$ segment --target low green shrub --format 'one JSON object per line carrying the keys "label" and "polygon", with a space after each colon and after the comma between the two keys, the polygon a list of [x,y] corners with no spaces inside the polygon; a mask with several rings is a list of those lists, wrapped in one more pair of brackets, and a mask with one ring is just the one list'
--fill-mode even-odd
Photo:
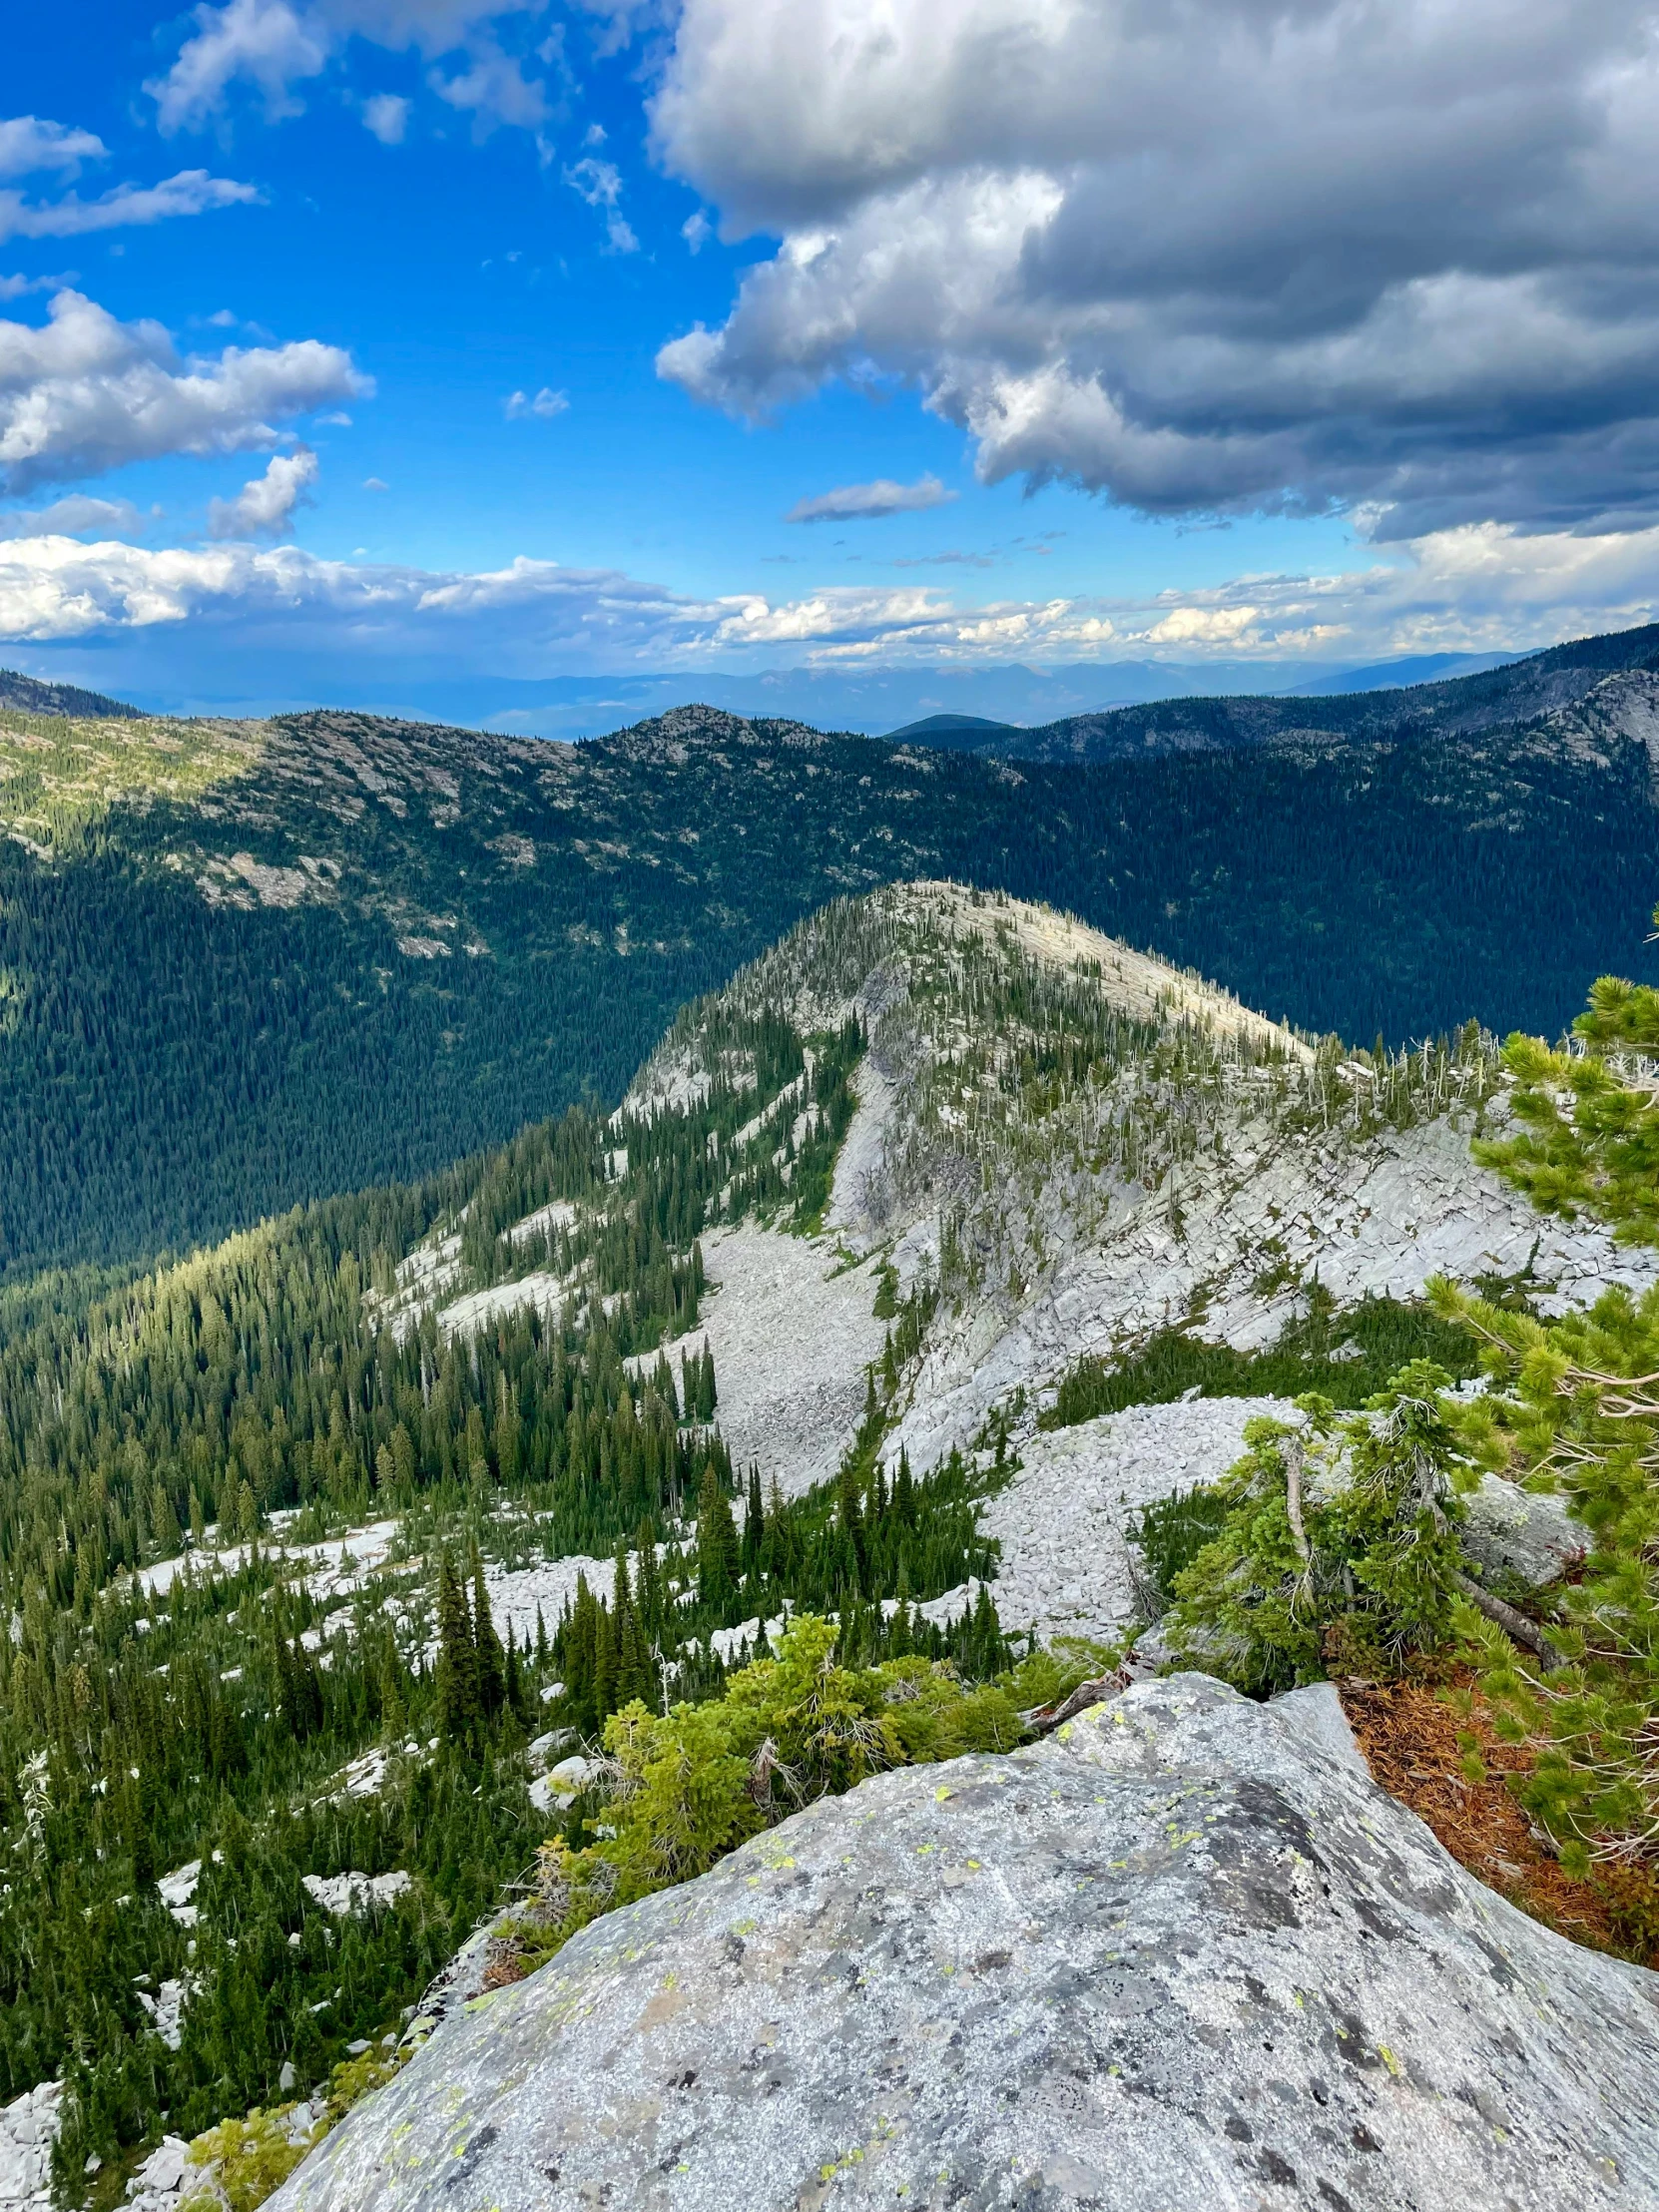
{"label": "low green shrub", "polygon": [[1311,1394],[1299,1400],[1303,1426],[1260,1417],[1246,1427],[1247,1452],[1215,1489],[1226,1511],[1220,1530],[1173,1579],[1175,1601],[1166,1622],[1172,1641],[1188,1660],[1260,1697],[1320,1678],[1333,1669],[1386,1673],[1448,1636],[1461,1561],[1457,1529],[1463,1513],[1458,1493],[1476,1485],[1479,1473],[1456,1453],[1442,1394],[1451,1379],[1429,1362],[1413,1362],[1397,1374],[1361,1416],[1339,1421],[1330,1400]]}
{"label": "low green shrub", "polygon": [[909,1656],[858,1670],[837,1664],[835,1624],[801,1614],[782,1632],[778,1656],[739,1670],[716,1699],[654,1715],[638,1700],[611,1717],[604,1730],[605,1768],[596,1812],[582,1824],[593,1840],[577,1846],[557,1836],[541,1852],[535,1902],[518,1929],[520,1951],[526,1968],[540,1963],[599,1915],[701,1874],[730,1851],[818,1797],[842,1792],[881,1769],[1013,1748],[1025,1731],[1007,1684],[966,1685],[947,1664]]}
{"label": "low green shrub", "polygon": [[1208,1342],[1184,1328],[1161,1331],[1121,1362],[1081,1359],[1063,1376],[1054,1405],[1040,1416],[1039,1427],[1057,1429],[1140,1403],[1167,1403],[1194,1391],[1203,1396],[1275,1395],[1293,1398],[1315,1390],[1339,1408],[1357,1409],[1387,1386],[1389,1378],[1413,1360],[1432,1360],[1453,1382],[1479,1374],[1479,1351],[1468,1333],[1424,1303],[1371,1297],[1342,1312],[1324,1287],[1315,1282],[1307,1294],[1307,1313],[1288,1324],[1273,1347],[1249,1354]]}

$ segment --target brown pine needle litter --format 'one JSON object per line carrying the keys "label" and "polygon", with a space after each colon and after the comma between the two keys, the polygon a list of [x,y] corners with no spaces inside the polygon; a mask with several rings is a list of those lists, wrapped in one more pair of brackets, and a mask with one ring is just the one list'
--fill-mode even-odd
{"label": "brown pine needle litter", "polygon": [[[1507,1776],[1524,1773],[1530,1762],[1525,1747],[1506,1744],[1495,1733],[1488,1709],[1476,1693],[1471,1714],[1454,1713],[1440,1698],[1442,1686],[1472,1687],[1472,1676],[1460,1669],[1450,1674],[1383,1685],[1354,1678],[1337,1684],[1347,1717],[1378,1783],[1421,1818],[1448,1852],[1471,1874],[1536,1920],[1579,1942],[1644,1964],[1659,1965],[1659,1882],[1638,1871],[1610,1869],[1587,1882],[1571,1881],[1562,1870],[1545,1834],[1533,1824],[1509,1787]],[[1464,1778],[1459,1733],[1476,1736],[1487,1777],[1472,1783]]]}

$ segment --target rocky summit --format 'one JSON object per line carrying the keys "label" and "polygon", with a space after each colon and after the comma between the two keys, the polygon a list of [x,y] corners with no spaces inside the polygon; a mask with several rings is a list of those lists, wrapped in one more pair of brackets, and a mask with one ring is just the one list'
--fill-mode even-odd
{"label": "rocky summit", "polygon": [[1191,1673],[1134,1686],[1014,1755],[890,1772],[807,1809],[691,1884],[602,1919],[538,1973],[448,2016],[395,2083],[359,2107],[271,2202],[279,2212],[565,2212],[600,2205],[672,2212],[806,2212],[815,2207],[1109,2208],[1114,2212],[1322,2205],[1334,2212],[1624,2212],[1659,2204],[1659,1980],[1570,1943],[1517,1913],[1459,1869],[1417,1819],[1373,1785],[1327,1686],[1260,1705]]}

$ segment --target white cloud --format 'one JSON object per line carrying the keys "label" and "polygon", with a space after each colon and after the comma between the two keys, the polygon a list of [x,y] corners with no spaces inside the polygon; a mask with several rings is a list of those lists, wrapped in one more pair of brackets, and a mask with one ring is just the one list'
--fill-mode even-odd
{"label": "white cloud", "polygon": [[[206,128],[225,115],[234,87],[249,86],[261,97],[267,117],[278,119],[302,112],[295,88],[321,75],[355,37],[389,51],[417,51],[429,59],[464,52],[471,66],[450,77],[436,76],[433,88],[452,105],[473,113],[480,124],[511,123],[532,127],[546,115],[544,90],[524,77],[517,62],[504,54],[491,26],[509,17],[540,14],[544,0],[228,0],[218,7],[204,0],[192,11],[195,28],[167,73],[145,86],[157,104],[159,126],[165,133]],[[377,137],[391,120],[387,94],[365,104],[364,120]],[[370,120],[369,109],[377,109],[383,123]]]}
{"label": "white cloud", "polygon": [[198,31],[188,41],[165,78],[150,81],[145,88],[157,102],[159,127],[165,135],[202,127],[220,112],[231,84],[248,81],[261,91],[268,116],[275,119],[300,112],[291,90],[297,81],[316,76],[325,68],[332,42],[323,27],[280,0],[232,0],[222,9],[200,4],[193,12]]}
{"label": "white cloud", "polygon": [[521,558],[497,573],[453,574],[321,560],[294,547],[236,544],[153,550],[114,541],[88,546],[66,537],[44,537],[0,547],[0,639],[37,642],[188,622],[299,644],[349,644],[354,655],[466,648],[493,666],[544,665],[550,651],[566,662],[612,668],[631,661],[655,665],[712,635],[730,603],[699,603],[612,571],[586,571]]}
{"label": "white cloud", "polygon": [[31,203],[17,190],[0,190],[0,242],[13,238],[63,238],[202,214],[233,206],[256,203],[262,198],[257,188],[199,170],[181,172],[153,187],[122,185],[89,202],[72,193],[55,202]]}
{"label": "white cloud", "polygon": [[386,492],[389,488],[386,482],[375,476],[369,476],[363,480],[361,488],[373,492]]}
{"label": "white cloud", "polygon": [[518,59],[504,52],[493,40],[484,40],[473,50],[468,67],[450,79],[433,70],[428,82],[446,104],[473,115],[475,136],[483,137],[500,124],[535,131],[549,118],[545,87],[538,81],[525,79]]}
{"label": "white cloud", "polygon": [[112,501],[74,493],[40,510],[0,512],[0,539],[49,536],[83,535],[94,532],[132,534],[143,527],[143,519],[134,505],[127,501]]}
{"label": "white cloud", "polygon": [[981,477],[1065,478],[1153,512],[1362,507],[1379,535],[1414,538],[1468,521],[1617,529],[1659,512],[1659,47],[1650,0],[1200,0],[1165,10],[1115,0],[684,0],[651,111],[657,156],[719,211],[726,236],[771,234],[783,244],[744,276],[729,319],[666,345],[659,368],[698,398],[753,417],[842,376],[904,378],[975,440]]}
{"label": "white cloud", "polygon": [[569,409],[568,395],[562,390],[556,391],[544,386],[531,397],[521,390],[515,390],[504,403],[504,413],[509,420],[530,418],[553,419]]}
{"label": "white cloud", "polygon": [[260,537],[281,537],[291,533],[293,513],[318,475],[317,456],[308,448],[300,446],[291,453],[273,455],[263,475],[247,482],[233,500],[212,499],[209,508],[209,533],[217,540],[248,540]]}
{"label": "white cloud", "polygon": [[405,137],[411,103],[406,98],[382,92],[363,101],[362,115],[365,126],[380,143],[388,147],[400,145]]}
{"label": "white cloud", "polygon": [[609,250],[619,254],[638,252],[639,240],[619,210],[623,187],[620,172],[615,164],[588,156],[565,170],[565,181],[589,206],[605,212]]}
{"label": "white cloud", "polygon": [[706,212],[699,209],[682,225],[681,234],[691,252],[695,257],[714,234],[713,227]]}
{"label": "white cloud", "polygon": [[785,517],[786,522],[803,524],[829,520],[837,521],[875,518],[930,509],[953,502],[959,495],[947,489],[935,475],[925,474],[912,485],[884,478],[865,483],[838,487],[820,495],[800,500]]}
{"label": "white cloud", "polygon": [[174,624],[276,654],[321,649],[402,662],[433,657],[499,673],[716,667],[921,664],[965,668],[1014,660],[1105,666],[1115,659],[1308,661],[1338,666],[1432,650],[1506,650],[1659,619],[1659,526],[1590,537],[1568,532],[1525,534],[1491,523],[1438,531],[1339,575],[1254,575],[1205,590],[964,603],[937,586],[823,588],[780,599],[753,592],[700,601],[613,571],[586,571],[524,558],[482,575],[322,560],[293,547],[243,543],[156,549],[113,540],[85,545],[64,535],[13,534],[0,548],[0,639],[41,642]]}
{"label": "white cloud", "polygon": [[30,115],[0,122],[0,179],[8,180],[51,171],[74,178],[85,161],[106,159],[107,149],[94,133]]}
{"label": "white cloud", "polygon": [[56,291],[75,282],[74,275],[61,273],[31,277],[16,275],[0,277],[0,301],[6,301],[40,291]]}
{"label": "white cloud", "polygon": [[180,359],[165,329],[150,320],[124,323],[75,290],[55,294],[45,328],[0,319],[0,479],[14,494],[44,483],[97,474],[130,462],[175,453],[222,454],[276,445],[276,423],[352,396],[367,396],[373,388],[343,350],[311,339],[258,348],[227,347],[219,356]]}

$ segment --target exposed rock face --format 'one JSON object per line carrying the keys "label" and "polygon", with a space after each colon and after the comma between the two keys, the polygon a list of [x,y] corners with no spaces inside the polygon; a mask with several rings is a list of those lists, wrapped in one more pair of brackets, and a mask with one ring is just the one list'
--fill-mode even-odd
{"label": "exposed rock face", "polygon": [[1371,1784],[1325,1689],[1259,1708],[1203,1676],[1140,1685],[1029,1750],[891,1773],[805,1812],[690,1885],[598,1922],[541,1972],[450,2017],[395,2083],[353,2112],[272,2201],[274,2212],[564,2212],[597,2204],[672,2212],[805,2212],[820,2205],[1148,2211],[1317,2205],[1339,2212],[1597,2212],[1659,2206],[1659,1978],[1577,1948],[1518,1915],[1456,1867],[1421,1824]]}
{"label": "exposed rock face", "polygon": [[1196,1399],[1137,1406],[1056,1431],[1035,1433],[1020,1444],[1021,1470],[1005,1488],[990,1497],[980,1514],[980,1528],[1001,1543],[1001,1565],[992,1591],[1005,1630],[1034,1629],[1046,1641],[1059,1634],[1110,1640],[1127,1628],[1138,1608],[1133,1556],[1127,1530],[1140,1508],[1182,1489],[1217,1481],[1243,1453],[1245,1424],[1254,1416],[1269,1415],[1290,1421],[1299,1417],[1288,1400],[1261,1397]]}
{"label": "exposed rock face", "polygon": [[49,2080],[0,2107],[0,2212],[48,2212],[51,2204],[51,2156],[57,2134],[62,2082]]}

